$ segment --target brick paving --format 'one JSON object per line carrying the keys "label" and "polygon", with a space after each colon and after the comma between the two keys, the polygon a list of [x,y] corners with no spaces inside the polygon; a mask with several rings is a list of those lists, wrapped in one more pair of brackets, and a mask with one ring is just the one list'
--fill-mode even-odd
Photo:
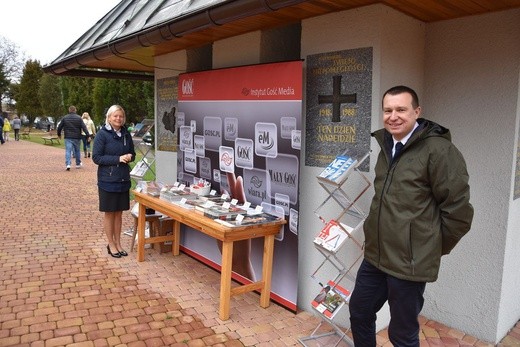
{"label": "brick paving", "polygon": [[[106,243],[102,228],[102,214],[97,211],[96,165],[89,158],[83,159],[84,168],[65,171],[63,149],[22,140],[17,142],[11,140],[0,147],[0,210],[2,214],[2,239],[0,243],[0,346],[26,346],[37,347],[66,346],[76,347],[119,346],[137,347],[144,346],[231,346],[297,346],[301,337],[309,336],[320,321],[312,312],[292,313],[275,304],[266,309],[258,307],[259,295],[253,292],[233,297],[231,303],[230,320],[223,321],[218,318],[219,274],[185,254],[175,257],[168,253],[159,254],[158,249],[146,249],[146,262],[136,262],[135,252],[120,259],[110,257],[106,251]],[[421,346],[488,346],[492,345],[433,321],[421,317]],[[520,324],[517,324],[498,346],[520,346]],[[385,330],[378,334],[378,346],[391,346]],[[124,213],[123,230],[131,228],[133,220],[129,213]],[[123,245],[129,250],[131,239],[123,235]]]}

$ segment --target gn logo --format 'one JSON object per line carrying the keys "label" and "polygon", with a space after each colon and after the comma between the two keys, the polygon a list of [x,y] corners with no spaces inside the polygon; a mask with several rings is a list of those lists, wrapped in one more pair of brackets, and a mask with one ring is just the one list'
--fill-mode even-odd
{"label": "gn logo", "polygon": [[193,95],[193,88],[194,80],[192,79],[182,80],[182,93],[186,95]]}

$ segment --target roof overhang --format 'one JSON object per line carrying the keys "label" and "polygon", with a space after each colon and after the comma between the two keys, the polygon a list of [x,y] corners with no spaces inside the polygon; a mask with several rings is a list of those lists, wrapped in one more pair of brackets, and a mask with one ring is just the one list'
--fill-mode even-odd
{"label": "roof overhang", "polygon": [[385,4],[399,11],[425,22],[432,22],[520,7],[520,0],[454,0],[447,2],[404,0],[225,0],[186,1],[170,0],[155,1],[123,0],[53,62],[43,68],[45,72],[60,75],[130,79],[153,80],[156,56],[178,51],[202,46],[219,40],[253,31],[266,29],[298,22],[308,18],[378,3]]}

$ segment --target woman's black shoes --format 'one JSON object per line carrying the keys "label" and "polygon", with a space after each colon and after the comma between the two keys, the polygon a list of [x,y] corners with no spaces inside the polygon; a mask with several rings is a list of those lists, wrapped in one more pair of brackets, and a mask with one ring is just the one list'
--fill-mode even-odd
{"label": "woman's black shoes", "polygon": [[113,257],[117,258],[121,258],[122,255],[118,252],[114,253],[111,252],[110,247],[108,244],[107,247],[108,254],[112,256]]}
{"label": "woman's black shoes", "polygon": [[123,256],[128,256],[128,254],[125,250],[114,253],[111,252],[110,247],[111,246],[107,245],[107,250],[109,255],[116,258],[121,258]]}

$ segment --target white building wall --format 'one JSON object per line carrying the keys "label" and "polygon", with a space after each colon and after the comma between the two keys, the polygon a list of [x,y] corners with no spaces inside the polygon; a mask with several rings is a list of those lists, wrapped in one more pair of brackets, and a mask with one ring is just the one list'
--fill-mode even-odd
{"label": "white building wall", "polygon": [[[518,257],[518,251],[520,247],[520,197],[510,203],[508,230],[506,241],[506,245],[504,267],[504,275],[499,314],[498,331],[497,335],[500,339],[514,323],[520,319],[520,297],[518,294],[518,288],[520,288],[520,257]],[[520,70],[517,87],[518,93],[516,108],[516,128],[515,135],[516,139],[514,152],[520,156]],[[514,192],[514,187],[515,175],[520,175],[520,172],[516,171],[518,158],[513,158],[512,167],[511,191]]]}
{"label": "white building wall", "polygon": [[[520,271],[520,259],[516,254],[520,244],[520,199],[512,201],[512,194],[519,122],[519,69],[520,55],[518,10],[426,24],[406,16],[384,5],[375,5],[309,19],[302,22],[302,59],[311,54],[364,47],[374,47],[372,129],[382,128],[380,110],[382,92],[395,84],[406,84],[418,90],[425,116],[451,129],[454,141],[466,158],[470,175],[471,192],[476,214],[472,230],[452,253],[443,259],[439,280],[427,286],[423,315],[485,340],[495,342],[501,339],[520,317]],[[313,212],[326,194],[315,181],[322,168],[304,166],[305,146],[302,145],[299,236],[299,282],[298,307],[312,313],[310,303],[316,292],[316,281],[310,277],[323,258],[313,247],[312,240],[322,225]],[[259,63],[260,57],[260,31],[213,43],[213,68],[219,68]],[[157,151],[157,179],[168,182],[175,179],[173,166],[176,162],[177,154]],[[156,66],[186,67],[185,51],[156,57]],[[378,318],[378,330],[388,325],[389,315],[385,307]],[[178,74],[171,71],[156,69],[156,79]],[[345,246],[343,257],[347,260],[354,249]],[[372,193],[360,203],[367,208]],[[374,154],[379,151],[378,145],[370,141]],[[340,321],[348,325],[347,314]],[[371,168],[376,164],[373,154]]]}
{"label": "white building wall", "polygon": [[443,269],[437,282],[428,286],[425,315],[480,338],[493,342],[500,340],[520,317],[520,298],[518,294],[520,259],[517,254],[520,243],[518,212],[519,201],[512,203],[511,186],[514,175],[512,168],[516,162],[515,131],[518,127],[518,83],[520,56],[520,11],[516,10],[427,24],[425,95],[423,104],[426,115],[451,129],[454,142],[465,156],[470,176],[471,200],[476,211],[472,229],[455,250],[443,260]]}
{"label": "white building wall", "polygon": [[[314,54],[373,46],[372,131],[382,127],[381,104],[381,96],[384,91],[397,84],[407,84],[422,91],[423,82],[424,42],[424,24],[383,5],[374,5],[304,20],[302,24],[302,58]],[[299,280],[298,306],[312,312],[311,302],[316,293],[316,282],[310,277],[323,258],[313,245],[313,239],[323,225],[313,212],[326,196],[325,191],[317,183],[316,177],[323,169],[304,166],[305,146],[302,146],[302,154],[299,235]],[[340,251],[340,257],[347,264],[353,260],[352,255],[359,254],[359,250],[350,242]],[[388,325],[389,315],[387,305],[378,314],[377,326],[380,330]],[[371,181],[373,178],[373,169],[379,148],[376,142],[369,139],[371,146],[371,169],[368,175]],[[367,212],[373,192],[371,188],[359,205]],[[344,326],[349,326],[347,309],[336,319]],[[334,268],[330,268],[331,277],[335,277]],[[358,269],[356,265],[354,275]],[[364,236],[358,235],[362,240]]]}
{"label": "white building wall", "polygon": [[379,74],[380,82],[379,94],[374,100],[377,104],[375,115],[381,115],[378,119],[378,126],[375,128],[382,128],[381,102],[382,94],[391,87],[398,85],[406,85],[414,89],[418,94],[420,98],[424,95],[425,47],[425,33],[426,27],[425,23],[406,16],[386,6],[378,5],[379,13],[379,39],[381,43],[381,65],[379,71],[374,71],[375,74]]}

